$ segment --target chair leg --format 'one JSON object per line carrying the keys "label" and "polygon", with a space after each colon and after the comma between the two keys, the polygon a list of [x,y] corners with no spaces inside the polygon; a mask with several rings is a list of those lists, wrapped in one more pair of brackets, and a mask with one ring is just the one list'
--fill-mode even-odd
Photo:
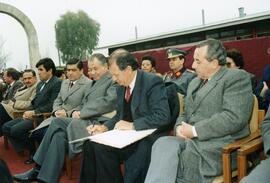
{"label": "chair leg", "polygon": [[66,173],[69,179],[72,179],[72,159],[70,159],[67,155],[65,158],[65,163]]}
{"label": "chair leg", "polygon": [[4,140],[4,146],[7,151],[9,149],[8,138],[5,136],[3,136]]}
{"label": "chair leg", "polygon": [[232,183],[231,165],[231,157],[229,152],[229,154],[225,153],[223,153],[223,175],[224,183]]}
{"label": "chair leg", "polygon": [[238,153],[237,159],[238,173],[238,182],[247,175],[247,159],[246,155],[242,155]]}

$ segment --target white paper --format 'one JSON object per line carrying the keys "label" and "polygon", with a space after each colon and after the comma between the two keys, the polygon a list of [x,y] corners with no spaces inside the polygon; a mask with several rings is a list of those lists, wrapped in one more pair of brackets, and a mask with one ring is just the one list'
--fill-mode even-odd
{"label": "white paper", "polygon": [[81,141],[83,141],[89,139],[94,142],[110,146],[117,148],[122,148],[131,144],[142,139],[147,136],[153,133],[156,129],[151,129],[147,130],[143,130],[139,131],[131,130],[112,130],[99,134],[87,137],[68,142],[71,143],[75,143]]}

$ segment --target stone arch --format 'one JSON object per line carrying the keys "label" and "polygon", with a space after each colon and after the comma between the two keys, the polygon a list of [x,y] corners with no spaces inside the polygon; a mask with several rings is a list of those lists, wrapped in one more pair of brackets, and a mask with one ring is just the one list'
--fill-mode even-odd
{"label": "stone arch", "polygon": [[0,13],[6,14],[14,18],[15,19],[21,24],[25,31],[27,35],[28,42],[29,54],[30,64],[31,68],[35,68],[35,64],[39,61],[40,57],[39,47],[37,35],[36,31],[30,19],[21,11],[15,7],[4,3],[0,3]]}

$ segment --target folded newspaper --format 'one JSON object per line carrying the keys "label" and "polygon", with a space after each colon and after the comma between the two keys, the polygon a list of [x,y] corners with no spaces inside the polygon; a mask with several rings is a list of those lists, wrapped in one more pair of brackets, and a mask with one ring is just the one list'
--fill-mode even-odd
{"label": "folded newspaper", "polygon": [[148,130],[143,130],[139,131],[131,130],[112,130],[99,134],[91,136],[86,137],[72,141],[69,141],[70,144],[78,142],[87,140],[89,139],[94,142],[106,145],[121,149],[122,148],[127,146],[135,142],[140,140],[153,133],[156,129],[150,129]]}

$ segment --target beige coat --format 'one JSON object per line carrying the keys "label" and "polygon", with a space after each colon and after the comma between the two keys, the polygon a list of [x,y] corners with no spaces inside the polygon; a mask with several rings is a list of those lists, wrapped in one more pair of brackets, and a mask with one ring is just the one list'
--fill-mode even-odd
{"label": "beige coat", "polygon": [[36,88],[37,84],[34,84],[34,85],[24,90],[20,91],[19,90],[16,92],[14,97],[13,97],[16,101],[14,102],[10,100],[7,101],[7,103],[3,102],[2,103],[2,104],[6,111],[9,115],[10,117],[14,119],[14,117],[13,113],[16,112],[22,112],[26,110],[27,108],[31,106],[31,102],[34,98],[36,94]]}

